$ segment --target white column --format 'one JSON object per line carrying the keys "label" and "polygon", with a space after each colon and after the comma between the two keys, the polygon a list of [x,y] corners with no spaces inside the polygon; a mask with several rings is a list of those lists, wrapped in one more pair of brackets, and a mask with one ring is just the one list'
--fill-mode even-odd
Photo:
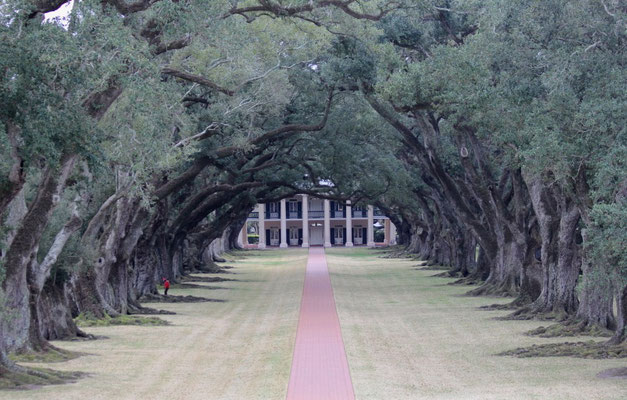
{"label": "white column", "polygon": [[287,234],[286,211],[286,201],[287,200],[283,199],[280,202],[280,230],[281,228],[280,235],[280,248],[284,248],[288,247],[287,242]]}
{"label": "white column", "polygon": [[352,223],[352,211],[351,202],[347,201],[345,208],[346,212],[346,231],[345,246],[347,247],[351,247],[353,246]]}
{"label": "white column", "polygon": [[309,247],[309,232],[308,209],[308,196],[303,194],[302,199],[302,222],[303,236],[303,240],[302,247],[307,248]]}
{"label": "white column", "polygon": [[330,236],[330,204],[329,200],[325,199],[324,202],[324,247],[331,247]]}
{"label": "white column", "polygon": [[266,248],[265,225],[265,204],[261,203],[258,208],[259,215],[258,217],[259,237],[258,248],[262,249]]}
{"label": "white column", "polygon": [[374,209],[372,205],[368,205],[368,211],[367,215],[368,215],[367,237],[367,246],[369,247],[373,247],[375,246],[374,237],[374,230],[373,226],[374,222]]}
{"label": "white column", "polygon": [[397,233],[395,225],[390,221],[390,237],[389,242],[388,240],[389,245],[396,245],[396,237]]}

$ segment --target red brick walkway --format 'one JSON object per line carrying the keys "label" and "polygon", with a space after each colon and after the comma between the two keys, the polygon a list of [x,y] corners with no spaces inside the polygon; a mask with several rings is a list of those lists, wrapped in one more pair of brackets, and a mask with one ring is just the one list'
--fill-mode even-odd
{"label": "red brick walkway", "polygon": [[300,313],[287,396],[287,400],[335,400],[354,399],[354,393],[347,361],[325,256],[324,248],[310,248]]}

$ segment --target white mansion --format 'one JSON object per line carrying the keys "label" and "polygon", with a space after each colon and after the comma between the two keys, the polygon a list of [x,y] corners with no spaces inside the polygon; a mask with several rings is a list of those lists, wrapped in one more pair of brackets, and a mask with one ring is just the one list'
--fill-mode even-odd
{"label": "white mansion", "polygon": [[[339,202],[316,198],[305,195],[296,195],[295,197],[265,204],[258,204],[250,215],[240,234],[239,238],[243,247],[253,247],[264,248],[272,246],[284,247],[293,246],[307,247],[312,246],[341,246],[366,245],[370,247],[377,245],[392,245],[396,243],[396,229],[389,219],[373,206],[359,206],[351,207],[350,201],[345,204]],[[258,245],[249,244],[248,236],[249,232],[258,233]],[[375,227],[381,233],[377,234],[379,241],[375,243]]]}

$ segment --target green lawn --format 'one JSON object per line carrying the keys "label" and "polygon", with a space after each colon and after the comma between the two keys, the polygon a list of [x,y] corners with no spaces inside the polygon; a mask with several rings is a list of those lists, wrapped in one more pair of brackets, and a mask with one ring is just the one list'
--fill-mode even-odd
{"label": "green lawn", "polygon": [[[447,285],[449,279],[429,277],[438,271],[415,271],[416,261],[378,258],[379,250],[333,248],[326,252],[354,386],[358,399],[626,399],[627,382],[623,380],[602,380],[595,377],[600,370],[626,365],[624,361],[563,358],[519,358],[494,356],[499,352],[520,346],[562,341],[524,336],[524,332],[542,324],[534,321],[498,321],[493,319],[505,312],[479,311],[477,306],[509,300],[460,297],[468,288]],[[171,324],[167,326],[110,326],[85,328],[87,332],[108,337],[97,341],[77,342],[56,342],[56,346],[88,354],[66,362],[34,365],[67,371],[83,371],[91,375],[71,384],[42,387],[26,391],[0,392],[0,399],[84,400],[101,399],[285,399],[301,298],[307,251],[302,249],[239,252],[229,257],[234,274],[219,275],[236,281],[196,284],[223,287],[216,290],[190,289],[172,289],[171,294],[206,296],[226,302],[151,305],[178,312],[174,315],[159,316]]]}
{"label": "green lawn", "polygon": [[522,346],[579,339],[567,338],[546,339],[524,336],[524,332],[546,323],[534,321],[498,321],[493,318],[507,313],[502,311],[479,311],[478,306],[510,301],[505,299],[461,297],[470,287],[449,286],[450,279],[431,277],[438,271],[418,271],[413,268],[417,261],[377,258],[377,250],[332,248],[326,252],[355,391],[358,399],[623,399],[627,398],[627,380],[601,380],[595,375],[603,369],[626,366],[624,360],[590,360],[571,358],[519,358],[496,356],[498,352]]}
{"label": "green lawn", "polygon": [[[162,315],[158,317],[171,322],[170,326],[113,326],[84,328],[87,332],[108,337],[102,340],[83,342],[54,342],[59,347],[89,354],[67,362],[35,365],[61,370],[86,372],[91,375],[71,384],[48,386],[26,391],[0,391],[0,399],[84,400],[103,399],[148,399],[238,399],[284,399],[290,370],[307,255],[306,250],[286,250],[238,253],[226,264],[234,266],[231,274],[218,275],[235,281],[195,284],[225,287],[217,290],[193,289],[171,289],[169,294],[203,296],[227,301],[225,302],[174,304],[160,303],[147,306],[175,311],[177,315]],[[242,259],[241,254],[254,256]]]}

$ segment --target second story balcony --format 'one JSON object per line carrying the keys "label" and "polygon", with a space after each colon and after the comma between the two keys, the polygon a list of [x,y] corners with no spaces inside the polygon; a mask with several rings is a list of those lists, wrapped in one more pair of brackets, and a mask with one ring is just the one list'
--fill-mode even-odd
{"label": "second story balcony", "polygon": [[346,218],[346,210],[331,210],[331,218]]}
{"label": "second story balcony", "polygon": [[265,216],[266,219],[280,219],[280,212],[276,211],[278,212],[270,211],[266,211]]}
{"label": "second story balcony", "polygon": [[308,214],[310,219],[320,219],[324,218],[324,211],[322,210],[310,210]]}
{"label": "second story balcony", "polygon": [[258,219],[259,217],[259,212],[257,211],[253,211],[255,212],[250,212],[248,216],[248,218],[253,219]]}
{"label": "second story balcony", "polygon": [[287,214],[286,218],[289,219],[301,219],[302,217],[302,212],[300,211],[288,211]]}
{"label": "second story balcony", "polygon": [[359,209],[355,210],[356,209],[352,210],[352,217],[355,218],[366,218],[367,216],[367,210],[361,210]]}

